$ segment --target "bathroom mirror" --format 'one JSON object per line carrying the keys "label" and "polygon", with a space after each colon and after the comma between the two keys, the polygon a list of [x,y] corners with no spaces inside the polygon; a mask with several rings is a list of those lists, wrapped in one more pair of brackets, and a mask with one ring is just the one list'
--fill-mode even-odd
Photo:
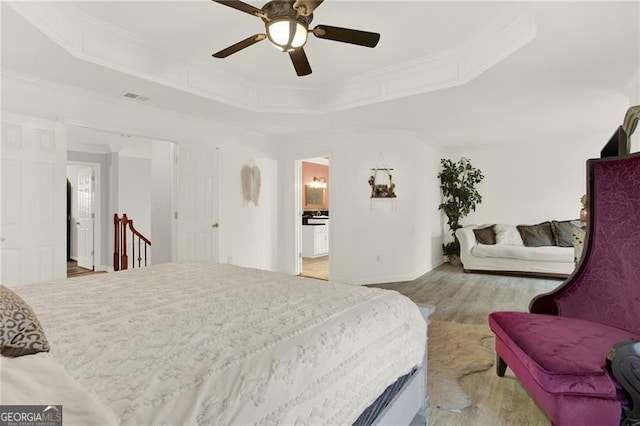
{"label": "bathroom mirror", "polygon": [[316,208],[326,208],[326,188],[321,188],[313,187],[309,185],[305,185],[305,207]]}

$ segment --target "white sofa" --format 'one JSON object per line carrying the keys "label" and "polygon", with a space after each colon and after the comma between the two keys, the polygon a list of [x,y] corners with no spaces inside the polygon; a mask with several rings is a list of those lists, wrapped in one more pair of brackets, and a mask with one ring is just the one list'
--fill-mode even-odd
{"label": "white sofa", "polygon": [[[574,247],[549,246],[537,247],[527,247],[519,243],[501,242],[499,239],[495,245],[481,244],[477,242],[473,229],[482,228],[474,225],[457,229],[456,235],[460,243],[460,258],[465,272],[496,272],[557,277],[564,278],[573,272],[575,266],[574,261]],[[498,225],[504,227],[511,227],[515,229],[514,225]]]}

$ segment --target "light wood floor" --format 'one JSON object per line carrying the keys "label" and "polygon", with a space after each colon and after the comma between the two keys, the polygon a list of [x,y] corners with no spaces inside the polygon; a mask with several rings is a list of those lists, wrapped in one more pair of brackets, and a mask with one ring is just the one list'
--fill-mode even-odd
{"label": "light wood floor", "polygon": [[103,271],[95,271],[78,266],[77,261],[69,260],[67,263],[67,278],[77,277],[79,276],[95,274],[104,273]]}
{"label": "light wood floor", "polygon": [[306,277],[319,279],[327,281],[329,277],[329,256],[320,256],[322,257],[310,258],[303,258],[303,269],[300,275]]}
{"label": "light wood floor", "polygon": [[[431,319],[441,321],[476,324],[487,324],[487,315],[491,312],[501,310],[527,311],[530,300],[536,295],[553,289],[563,282],[559,280],[513,277],[483,274],[464,274],[460,268],[445,264],[412,282],[383,284],[374,286],[395,290],[407,296],[417,303],[435,305],[436,309]],[[472,406],[465,409],[458,413],[432,408],[428,425],[433,426],[443,425],[508,426],[536,425],[548,426],[549,422],[544,414],[531,399],[510,370],[501,378],[495,375],[495,367],[486,371],[467,375],[461,381],[461,385],[473,402]],[[493,339],[486,339],[485,344],[493,346]],[[439,342],[429,340],[429,345],[435,345]],[[429,368],[438,368],[429,363]]]}

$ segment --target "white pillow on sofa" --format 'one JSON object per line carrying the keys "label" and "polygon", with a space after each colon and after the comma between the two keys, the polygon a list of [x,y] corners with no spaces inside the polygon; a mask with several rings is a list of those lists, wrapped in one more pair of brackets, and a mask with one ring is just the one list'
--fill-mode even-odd
{"label": "white pillow on sofa", "polygon": [[523,241],[515,225],[501,224],[494,225],[494,229],[496,236],[496,244],[505,245],[524,246]]}

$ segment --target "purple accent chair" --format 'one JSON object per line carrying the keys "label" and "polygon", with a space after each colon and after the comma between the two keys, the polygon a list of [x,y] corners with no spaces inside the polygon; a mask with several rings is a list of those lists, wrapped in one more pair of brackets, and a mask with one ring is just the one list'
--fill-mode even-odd
{"label": "purple accent chair", "polygon": [[585,246],[581,261],[572,275],[554,291],[535,297],[529,306],[530,312],[494,312],[489,315],[489,326],[496,335],[497,375],[504,376],[507,365],[520,380],[525,388],[550,419],[553,425],[608,426],[620,425],[623,405],[630,399],[606,368],[607,354],[616,343],[628,339],[640,341],[640,154],[587,161],[589,215]]}

